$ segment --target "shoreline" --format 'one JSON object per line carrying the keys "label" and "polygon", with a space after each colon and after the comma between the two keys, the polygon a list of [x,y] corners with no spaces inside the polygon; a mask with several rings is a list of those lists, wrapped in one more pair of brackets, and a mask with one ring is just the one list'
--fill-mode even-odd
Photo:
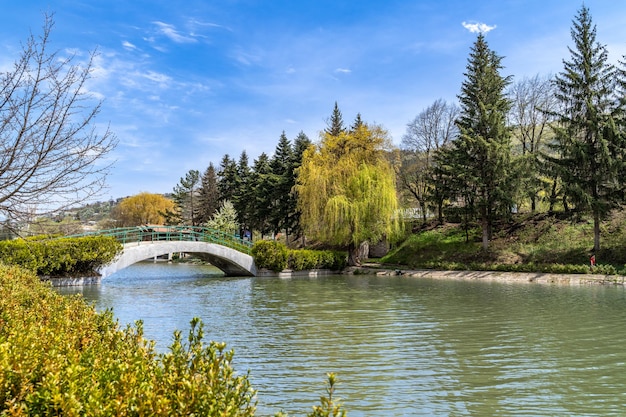
{"label": "shoreline", "polygon": [[379,266],[367,265],[359,267],[350,267],[343,273],[355,275],[361,274],[365,275],[368,274],[380,276],[399,276],[421,278],[456,280],[470,280],[488,282],[552,284],[576,286],[585,285],[624,285],[626,277],[621,275],[587,274],[571,274],[537,273],[510,272],[496,271],[472,271],[464,270],[454,271],[432,270],[415,270],[396,268],[398,269],[386,269]]}

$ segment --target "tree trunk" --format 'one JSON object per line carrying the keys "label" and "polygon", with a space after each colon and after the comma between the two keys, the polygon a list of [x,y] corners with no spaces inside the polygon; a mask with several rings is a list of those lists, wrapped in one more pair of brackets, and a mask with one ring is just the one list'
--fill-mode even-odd
{"label": "tree trunk", "polygon": [[600,216],[596,209],[594,213],[594,253],[596,253],[597,254],[600,249]]}
{"label": "tree trunk", "polygon": [[482,231],[482,246],[483,250],[487,250],[489,245],[490,235],[490,230],[489,223],[486,217],[487,216],[484,216],[481,221]]}
{"label": "tree trunk", "polygon": [[362,257],[362,253],[365,247],[369,248],[367,242],[364,242],[357,246],[352,243],[349,244],[348,249],[348,263],[347,261],[348,266],[361,266]]}
{"label": "tree trunk", "polygon": [[438,213],[438,220],[440,225],[442,225],[444,221],[443,214],[443,201],[439,200],[438,203],[437,207]]}

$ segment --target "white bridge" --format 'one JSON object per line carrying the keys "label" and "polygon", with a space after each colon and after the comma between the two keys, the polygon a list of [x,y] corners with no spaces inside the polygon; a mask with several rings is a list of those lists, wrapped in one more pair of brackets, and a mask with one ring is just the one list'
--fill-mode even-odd
{"label": "white bridge", "polygon": [[92,234],[111,236],[116,238],[123,246],[123,251],[111,262],[97,269],[102,278],[106,277],[135,263],[160,256],[175,253],[183,253],[192,254],[206,261],[220,269],[228,276],[256,276],[257,272],[253,257],[250,255],[252,246],[251,242],[241,239],[237,236],[204,227],[184,226],[155,226],[149,225],[129,228],[122,228],[100,231]]}

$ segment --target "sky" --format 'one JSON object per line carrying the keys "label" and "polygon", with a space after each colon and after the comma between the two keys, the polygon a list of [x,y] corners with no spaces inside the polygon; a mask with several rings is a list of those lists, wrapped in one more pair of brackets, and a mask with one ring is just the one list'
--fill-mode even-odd
{"label": "sky", "polygon": [[[479,30],[485,34],[489,47],[503,58],[502,75],[512,75],[513,81],[534,76],[560,73],[572,42],[569,28],[583,1],[561,0],[213,0],[76,0],[24,1],[0,0],[0,71],[7,71],[30,33],[40,35],[45,13],[55,14],[50,46],[64,54],[74,53],[76,62],[86,59],[90,51],[98,50],[88,90],[95,99],[102,100],[102,109],[97,118],[97,129],[110,128],[119,142],[107,161],[114,164],[100,201],[134,195],[141,192],[168,193],[190,169],[205,171],[211,162],[217,167],[225,154],[237,160],[245,149],[251,164],[263,152],[271,156],[283,131],[291,141],[302,131],[313,141],[318,141],[336,102],[348,126],[360,112],[363,121],[383,126],[398,146],[409,122],[437,99],[456,103],[468,57]],[[626,53],[626,2],[619,0],[585,0],[597,29],[597,40],[608,48],[610,61],[617,63]]]}

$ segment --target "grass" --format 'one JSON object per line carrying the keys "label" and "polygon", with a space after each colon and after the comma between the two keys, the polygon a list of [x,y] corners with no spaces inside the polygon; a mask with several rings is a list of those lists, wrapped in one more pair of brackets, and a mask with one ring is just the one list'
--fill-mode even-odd
{"label": "grass", "polygon": [[[417,231],[410,235],[379,261],[383,264],[402,265],[412,268],[451,269],[514,270],[554,272],[589,272],[589,258],[593,249],[593,225],[590,219],[577,216],[567,216],[562,213],[555,215],[541,214],[518,214],[507,221],[496,224],[488,250],[482,250],[481,231],[478,224],[470,225],[466,230],[461,224],[447,223],[443,225],[432,223],[420,225]],[[601,273],[610,273],[614,271],[624,271],[626,262],[626,212],[620,211],[612,214],[601,226],[601,249],[596,256]]]}

